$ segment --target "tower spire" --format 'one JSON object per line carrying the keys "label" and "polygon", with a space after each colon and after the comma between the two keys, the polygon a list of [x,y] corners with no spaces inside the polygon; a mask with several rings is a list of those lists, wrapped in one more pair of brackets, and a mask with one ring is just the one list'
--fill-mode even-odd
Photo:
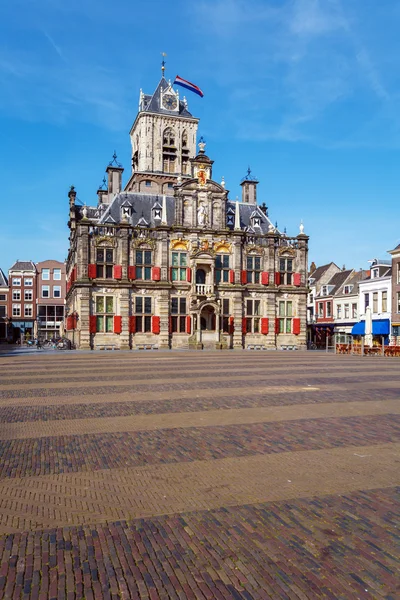
{"label": "tower spire", "polygon": [[164,52],[161,53],[163,58],[161,65],[162,76],[164,77],[165,71],[165,63],[166,65],[165,57],[168,55]]}

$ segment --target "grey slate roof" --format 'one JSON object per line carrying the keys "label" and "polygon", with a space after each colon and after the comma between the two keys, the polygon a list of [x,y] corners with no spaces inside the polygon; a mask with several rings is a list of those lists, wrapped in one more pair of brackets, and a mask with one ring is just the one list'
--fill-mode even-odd
{"label": "grey slate roof", "polygon": [[6,276],[2,270],[0,268],[0,287],[8,287],[8,281]]}
{"label": "grey slate roof", "polygon": [[34,263],[31,261],[21,261],[17,260],[14,264],[9,270],[12,271],[36,271],[36,267]]}
{"label": "grey slate roof", "polygon": [[[167,115],[176,114],[175,111],[166,110],[161,106],[160,101],[161,96],[161,92],[169,88],[169,84],[165,78],[166,77],[162,77],[153,95],[143,95],[143,105],[142,111],[145,112],[158,113]],[[179,116],[188,117],[192,117],[192,115],[187,109],[184,102],[181,99],[179,102]]]}
{"label": "grey slate roof", "polygon": [[335,287],[332,290],[329,295],[335,295],[338,290],[346,283],[347,285],[347,280],[353,272],[353,270],[344,270],[346,271],[341,271],[337,273],[331,278],[327,284],[327,285]]}
{"label": "grey slate roof", "polygon": [[331,262],[331,263],[317,267],[310,276],[310,278],[314,279],[313,285],[314,284],[318,282],[318,281],[330,266],[336,263]]}
{"label": "grey slate roof", "polygon": [[[163,195],[148,194],[128,192],[121,192],[114,199],[110,205],[105,208],[104,212],[100,213],[99,209],[91,208],[88,207],[88,218],[91,218],[91,213],[98,218],[98,224],[117,223],[121,223],[121,206],[128,206],[132,208],[132,212],[131,216],[128,220],[131,226],[147,225],[152,228],[159,226],[162,220],[158,219],[154,219],[154,208],[161,209]],[[268,229],[271,222],[267,216],[263,213],[258,205],[239,203],[240,218],[241,230],[248,229],[257,233],[268,234]],[[175,217],[175,198],[172,196],[166,196],[167,218],[167,225],[170,226],[174,225]],[[236,202],[227,200],[226,212],[234,215],[236,208]],[[251,218],[253,214],[260,218],[260,227],[256,227],[252,228],[252,223]],[[234,229],[234,224],[226,226],[232,230]]]}
{"label": "grey slate roof", "polygon": [[[367,275],[367,271],[362,270],[353,273],[341,286],[336,289],[335,295],[339,296],[343,295],[347,296],[349,295],[353,296],[357,296],[359,291],[359,282],[365,279]],[[352,289],[350,294],[344,294],[344,287],[348,285],[353,285],[353,289]]]}

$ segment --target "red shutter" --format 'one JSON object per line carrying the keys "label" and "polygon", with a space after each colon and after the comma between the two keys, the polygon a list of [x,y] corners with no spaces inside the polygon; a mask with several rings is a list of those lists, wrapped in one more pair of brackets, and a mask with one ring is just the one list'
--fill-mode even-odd
{"label": "red shutter", "polygon": [[280,274],[279,272],[275,272],[275,283],[276,285],[280,285]]}
{"label": "red shutter", "polygon": [[89,332],[92,334],[96,333],[97,329],[96,322],[96,317],[97,316],[93,315],[89,317]]}
{"label": "red shutter", "polygon": [[261,321],[261,333],[265,335],[267,335],[269,331],[269,322],[268,318],[262,318]]}
{"label": "red shutter", "polygon": [[134,266],[128,266],[128,278],[131,280],[135,280],[136,278],[136,267]]}
{"label": "red shutter", "polygon": [[234,284],[235,282],[235,272],[234,270],[230,270],[229,273],[229,283]]}
{"label": "red shutter", "polygon": [[244,318],[242,320],[242,333],[245,334],[246,334],[247,330],[247,320],[248,319]]}
{"label": "red shutter", "polygon": [[187,281],[190,282],[192,281],[192,271],[190,267],[187,267]]}
{"label": "red shutter", "polygon": [[136,333],[136,316],[130,316],[129,319],[129,333],[134,334]]}
{"label": "red shutter", "polygon": [[96,277],[96,264],[88,264],[88,278],[91,279],[95,279]]}
{"label": "red shutter", "polygon": [[160,281],[161,277],[161,268],[159,267],[153,267],[152,270],[152,280],[155,281]]}
{"label": "red shutter", "polygon": [[186,333],[190,334],[191,332],[191,316],[188,315],[186,318]]}
{"label": "red shutter", "polygon": [[122,279],[122,266],[120,265],[115,265],[113,271],[114,279]]}
{"label": "red shutter", "polygon": [[161,333],[160,332],[160,317],[158,316],[152,316],[152,333],[157,334]]}
{"label": "red shutter", "polygon": [[293,334],[297,335],[300,334],[300,318],[294,318],[293,321]]}
{"label": "red shutter", "polygon": [[241,273],[241,284],[244,285],[247,283],[247,272],[246,270],[242,270]]}
{"label": "red shutter", "polygon": [[77,327],[77,315],[75,314],[74,313],[71,317],[71,329],[75,330]]}
{"label": "red shutter", "polygon": [[269,272],[262,272],[261,275],[261,284],[264,285],[268,285],[269,283]]}
{"label": "red shutter", "polygon": [[229,318],[229,334],[233,334],[234,332],[234,317],[232,316],[230,317]]}
{"label": "red shutter", "polygon": [[122,317],[120,316],[115,315],[114,318],[114,333],[120,334],[122,331]]}
{"label": "red shutter", "polygon": [[280,320],[281,319],[277,318],[275,320],[275,334],[279,334],[280,324]]}
{"label": "red shutter", "polygon": [[294,273],[293,278],[293,284],[298,287],[301,286],[301,274],[299,273]]}
{"label": "red shutter", "polygon": [[66,285],[66,292],[68,293],[69,291],[71,286],[70,281],[68,278]]}
{"label": "red shutter", "polygon": [[66,319],[66,329],[67,331],[70,330],[70,316],[67,316]]}

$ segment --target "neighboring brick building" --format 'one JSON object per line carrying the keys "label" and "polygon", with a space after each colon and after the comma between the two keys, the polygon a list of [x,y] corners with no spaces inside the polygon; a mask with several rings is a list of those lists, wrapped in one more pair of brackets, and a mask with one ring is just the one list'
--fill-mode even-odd
{"label": "neighboring brick building", "polygon": [[393,344],[400,344],[400,243],[397,247],[388,252],[392,255],[392,292],[391,290],[392,297],[391,320],[391,333]]}
{"label": "neighboring brick building", "polygon": [[114,344],[117,348],[136,348],[156,346],[162,348],[226,348],[306,346],[306,316],[308,239],[301,226],[299,235],[290,238],[280,232],[269,219],[265,205],[261,209],[256,200],[257,182],[250,172],[242,181],[242,201],[230,201],[224,180],[218,183],[212,179],[212,161],[205,153],[205,144],[200,139],[199,152],[195,157],[198,120],[189,113],[187,104],[163,77],[153,95],[141,94],[139,111],[131,131],[132,155],[132,173],[126,187],[122,188],[122,168],[115,159],[107,166],[108,188],[98,190],[98,206],[77,206],[75,188],[70,189],[70,247],[67,264],[66,328],[68,336],[82,349]]}
{"label": "neighboring brick building", "polygon": [[20,340],[22,336],[28,335],[33,336],[34,330],[34,323],[36,316],[36,269],[35,264],[31,261],[17,261],[9,270],[9,276],[8,313],[10,322],[9,331],[10,341],[16,342]]}
{"label": "neighboring brick building", "polygon": [[350,278],[354,271],[352,270],[343,270],[334,274],[327,283],[322,285],[315,299],[316,309],[316,324],[315,329],[317,346],[322,347],[326,347],[327,342],[329,343],[335,331],[335,324],[334,305],[333,300],[335,295]]}
{"label": "neighboring brick building", "polygon": [[0,343],[7,341],[8,325],[8,295],[9,291],[7,278],[2,270],[0,268]]}
{"label": "neighboring brick building", "polygon": [[36,264],[37,274],[37,299],[38,331],[38,337],[45,339],[49,339],[59,334],[60,325],[64,319],[64,311],[66,287],[66,270],[65,263],[52,260],[48,260]]}

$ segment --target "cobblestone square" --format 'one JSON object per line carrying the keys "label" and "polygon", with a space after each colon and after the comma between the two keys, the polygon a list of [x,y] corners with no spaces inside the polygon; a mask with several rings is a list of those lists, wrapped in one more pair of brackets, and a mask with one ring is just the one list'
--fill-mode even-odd
{"label": "cobblestone square", "polygon": [[317,352],[257,352],[253,351],[199,352],[135,352],[63,353],[34,351],[24,355],[0,357],[0,599],[215,599],[378,599],[394,600],[400,597],[399,577],[400,391],[400,361],[393,358],[339,356]]}

